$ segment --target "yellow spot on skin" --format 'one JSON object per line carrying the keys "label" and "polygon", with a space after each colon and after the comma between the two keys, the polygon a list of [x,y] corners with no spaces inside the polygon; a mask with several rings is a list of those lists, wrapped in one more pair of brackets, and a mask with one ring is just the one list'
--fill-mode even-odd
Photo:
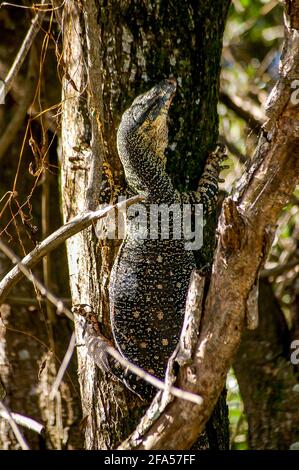
{"label": "yellow spot on skin", "polygon": [[156,360],[160,359],[159,358],[159,356],[155,355],[154,358]]}
{"label": "yellow spot on skin", "polygon": [[176,285],[179,289],[182,285],[179,281]]}
{"label": "yellow spot on skin", "polygon": [[163,320],[164,316],[162,312],[159,312],[157,316],[157,317],[159,320]]}
{"label": "yellow spot on skin", "polygon": [[140,316],[140,312],[136,310],[132,312],[134,313],[133,314],[134,318],[138,318]]}
{"label": "yellow spot on skin", "polygon": [[147,343],[145,342],[141,342],[140,345],[140,347],[144,349],[147,348]]}
{"label": "yellow spot on skin", "polygon": [[161,263],[163,260],[162,256],[160,254],[157,258],[157,261]]}
{"label": "yellow spot on skin", "polygon": [[162,344],[163,346],[167,346],[169,343],[167,338],[163,338],[165,339],[162,339]]}
{"label": "yellow spot on skin", "polygon": [[160,284],[158,284],[157,287],[159,289],[163,289],[163,286]]}
{"label": "yellow spot on skin", "polygon": [[154,374],[155,373],[153,369],[149,369],[148,371],[150,374]]}

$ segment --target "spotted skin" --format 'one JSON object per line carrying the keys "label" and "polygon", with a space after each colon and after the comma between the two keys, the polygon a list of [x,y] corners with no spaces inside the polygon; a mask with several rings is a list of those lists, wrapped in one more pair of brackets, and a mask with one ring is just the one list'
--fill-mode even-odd
{"label": "spotted skin", "polygon": [[[111,273],[110,292],[111,323],[115,344],[123,356],[157,377],[163,380],[168,360],[178,341],[183,321],[187,293],[191,272],[196,266],[193,252],[185,249],[185,240],[163,240],[159,230],[157,240],[136,238],[136,221],[133,217],[128,220],[126,235]],[[167,130],[167,118],[168,110],[176,88],[175,80],[165,80],[143,95],[137,98],[123,116],[118,131],[117,139],[119,156],[124,167],[127,184],[134,194],[144,194],[146,210],[153,204],[171,204],[202,203],[204,217],[214,210],[217,198],[219,173],[222,169],[221,162],[225,158],[223,149],[209,156],[197,192],[177,193],[165,169],[165,149],[168,143]],[[118,376],[132,389],[142,397],[152,397],[155,391],[150,385],[130,374],[123,375],[118,372]]]}

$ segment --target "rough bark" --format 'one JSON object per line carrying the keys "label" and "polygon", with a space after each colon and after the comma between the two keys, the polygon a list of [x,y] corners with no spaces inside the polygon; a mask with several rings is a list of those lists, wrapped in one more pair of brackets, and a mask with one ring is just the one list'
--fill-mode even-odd
{"label": "rough bark", "polygon": [[[195,188],[204,165],[207,154],[215,145],[218,131],[218,120],[216,111],[222,37],[229,1],[218,1],[207,5],[205,1],[195,2],[136,2],[94,1],[78,3],[70,0],[65,2],[63,22],[63,46],[66,71],[63,86],[62,142],[62,186],[64,219],[69,219],[84,208],[96,205],[100,162],[112,170],[112,194],[116,185],[124,186],[123,174],[116,150],[116,130],[121,114],[135,97],[161,79],[175,74],[179,84],[179,92],[172,108],[170,132],[169,170],[179,188]],[[84,347],[80,346],[78,350],[82,404],[86,425],[86,448],[114,448],[133,428],[146,407],[119,384],[99,371],[89,358]],[[98,244],[93,230],[87,230],[68,241],[68,255],[73,303],[88,304],[98,312],[104,335],[111,337],[109,319],[107,287],[111,268],[119,243],[106,241]],[[215,428],[210,431],[204,446],[224,447],[227,440],[223,437],[227,423],[224,412]],[[206,264],[212,257],[214,223],[211,219],[206,235],[205,247],[199,255],[199,264]],[[78,343],[83,344],[81,320],[77,319],[76,328]],[[222,429],[223,434],[216,432],[217,426]]]}
{"label": "rough bark", "polygon": [[[298,310],[294,301],[294,312],[291,312],[291,331],[286,323],[283,313],[280,309],[269,284],[261,279],[260,284],[259,305],[260,323],[257,331],[244,333],[240,348],[234,364],[247,416],[249,428],[249,445],[254,449],[288,449],[293,443],[298,441],[298,412],[299,398],[295,386],[298,381],[298,368],[290,363],[290,346],[293,339],[297,337],[296,321],[298,317]],[[264,127],[271,136],[275,119],[277,123],[274,128],[280,125],[278,118],[283,119],[283,125],[287,126],[287,119],[294,119],[298,121],[298,104],[297,95],[299,67],[298,45],[299,37],[299,1],[286,2],[286,10],[288,15],[286,19],[286,36],[280,66],[280,78],[270,94],[266,108],[266,114],[269,119]],[[295,139],[298,128],[294,122],[289,129],[289,135],[293,128]],[[296,290],[296,282],[292,288]]]}
{"label": "rough bark", "polygon": [[298,375],[290,361],[290,342],[291,338],[287,323],[272,290],[270,283],[266,280],[261,280],[259,286],[259,316],[260,320],[258,328],[254,331],[245,331],[233,366],[236,374],[241,393],[248,422],[248,436],[250,449],[262,450],[269,449],[287,450],[292,443],[299,440],[299,399],[295,387],[298,382]]}

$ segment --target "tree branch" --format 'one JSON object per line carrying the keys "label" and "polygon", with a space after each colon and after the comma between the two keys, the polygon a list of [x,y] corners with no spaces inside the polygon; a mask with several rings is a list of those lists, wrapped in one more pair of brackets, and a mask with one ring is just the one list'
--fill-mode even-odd
{"label": "tree branch", "polygon": [[[2,89],[0,89],[0,96],[5,97],[8,93],[16,76],[18,73],[24,61],[41,26],[45,13],[45,9],[40,9],[33,19],[30,27],[19,50],[11,67],[8,74],[0,86],[2,88],[4,88],[4,94]],[[42,0],[40,5],[44,5],[47,1]]]}
{"label": "tree branch", "polygon": [[171,385],[169,386],[164,382],[126,359],[109,343],[107,339],[98,335],[91,331],[89,331],[86,339],[88,353],[101,370],[103,368],[102,361],[103,352],[108,354],[113,358],[125,369],[127,369],[134,374],[160,390],[168,392],[172,395],[181,398],[182,400],[189,401],[196,404],[200,404],[202,401],[201,397],[191,392],[185,391]]}
{"label": "tree branch", "polygon": [[[11,411],[9,414],[6,407],[6,411],[5,409],[0,410],[0,417],[9,421],[11,417],[17,425],[18,424],[39,434],[43,434],[45,430],[44,425],[41,424],[29,417],[21,415],[17,413],[12,413]],[[0,403],[0,408],[1,406],[1,401]]]}
{"label": "tree branch", "polygon": [[289,271],[293,268],[299,265],[299,258],[298,259],[295,255],[295,258],[283,264],[275,266],[274,268],[267,269],[263,269],[260,274],[260,278],[277,277],[282,274]]}
{"label": "tree branch", "polygon": [[36,54],[33,48],[31,51],[28,68],[27,77],[25,85],[25,92],[23,96],[17,106],[14,112],[13,116],[6,128],[0,139],[0,161],[5,154],[7,150],[15,139],[16,136],[24,120],[27,113],[28,108],[32,103],[34,97],[38,74]]}
{"label": "tree branch", "polygon": [[30,449],[24,437],[19,429],[16,421],[11,413],[1,400],[0,402],[0,410],[2,413],[4,418],[7,419],[18,442],[22,450],[30,450]]}
{"label": "tree branch", "polygon": [[227,139],[224,135],[220,135],[219,138],[219,142],[225,145],[229,151],[230,152],[236,157],[237,157],[241,164],[248,162],[248,158],[241,152],[239,150],[236,146],[235,144],[228,140]]}
{"label": "tree branch", "polygon": [[24,275],[39,289],[40,293],[48,299],[51,304],[55,305],[57,309],[57,314],[63,313],[71,320],[73,320],[73,316],[71,312],[68,308],[64,306],[62,300],[57,297],[47,288],[42,284],[34,274],[27,269],[11,249],[0,239],[0,250],[10,258],[12,262],[17,263],[17,266]]}
{"label": "tree branch", "polygon": [[[96,220],[104,217],[114,209],[123,210],[127,205],[134,204],[143,200],[143,196],[135,196],[113,206],[109,206],[104,209],[101,209],[97,211],[90,211],[75,217],[57,230],[40,243],[27,255],[21,260],[21,263],[25,268],[30,269],[34,267],[45,255],[55,249],[69,238],[88,227]],[[23,276],[20,266],[17,265],[4,277],[0,283],[0,303],[3,303],[6,297],[12,288]]]}
{"label": "tree branch", "polygon": [[219,100],[228,108],[232,110],[235,114],[243,119],[253,131],[254,133],[258,134],[263,123],[262,119],[258,116],[254,116],[254,107],[249,103],[236,96],[233,98],[226,93],[222,90],[219,95]]}
{"label": "tree branch", "polygon": [[73,332],[71,336],[67,350],[65,354],[54,382],[51,391],[49,395],[49,401],[54,400],[57,394],[60,385],[64,375],[70,362],[73,355],[74,349],[75,349],[76,341],[75,333]]}

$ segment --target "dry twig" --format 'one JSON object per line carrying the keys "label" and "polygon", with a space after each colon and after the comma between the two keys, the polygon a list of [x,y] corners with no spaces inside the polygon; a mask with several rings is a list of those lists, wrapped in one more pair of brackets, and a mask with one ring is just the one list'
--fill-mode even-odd
{"label": "dry twig", "polygon": [[[135,196],[112,206],[95,211],[89,211],[75,217],[50,235],[40,243],[27,255],[21,260],[22,266],[28,269],[30,269],[36,265],[45,255],[55,249],[63,243],[69,238],[88,227],[96,220],[105,217],[110,212],[116,209],[120,211],[130,204],[134,204],[143,200],[143,196]],[[21,267],[17,265],[4,277],[0,283],[0,303],[2,303],[14,285],[22,278],[23,274]]]}
{"label": "dry twig", "polygon": [[37,74],[36,65],[36,61],[35,52],[32,48],[30,56],[26,81],[25,87],[25,91],[16,108],[14,111],[13,117],[7,126],[0,139],[0,161],[7,150],[13,142],[19,130],[22,125],[29,107],[33,100],[35,92]]}
{"label": "dry twig", "polygon": [[16,267],[20,268],[20,272],[24,274],[39,290],[42,296],[46,297],[50,302],[56,306],[58,315],[62,313],[66,315],[69,319],[73,320],[73,315],[69,309],[65,307],[62,301],[45,287],[30,270],[26,267],[9,247],[0,239],[0,249],[10,258],[12,262],[17,263]]}
{"label": "dry twig", "polygon": [[64,375],[71,360],[74,351],[76,340],[75,333],[73,332],[67,349],[55,380],[52,386],[51,393],[50,391],[49,398],[51,400],[53,400],[57,394],[60,385]]}
{"label": "dry twig", "polygon": [[[10,90],[12,84],[22,65],[41,26],[45,13],[44,9],[40,9],[33,19],[30,27],[19,50],[11,67],[7,76],[0,85],[0,96],[5,97]],[[40,5],[44,5],[47,1],[42,0]],[[2,91],[4,87],[4,92]]]}
{"label": "dry twig", "polygon": [[2,417],[8,421],[16,438],[22,449],[23,450],[30,450],[30,449],[15,420],[13,416],[8,409],[3,403],[4,402],[0,401],[0,410],[3,414]]}
{"label": "dry twig", "polygon": [[15,413],[10,412],[10,414],[6,411],[4,409],[0,410],[0,417],[4,419],[8,420],[11,416],[15,423],[28,429],[39,434],[42,434],[44,430],[44,425],[41,424],[31,418]]}

